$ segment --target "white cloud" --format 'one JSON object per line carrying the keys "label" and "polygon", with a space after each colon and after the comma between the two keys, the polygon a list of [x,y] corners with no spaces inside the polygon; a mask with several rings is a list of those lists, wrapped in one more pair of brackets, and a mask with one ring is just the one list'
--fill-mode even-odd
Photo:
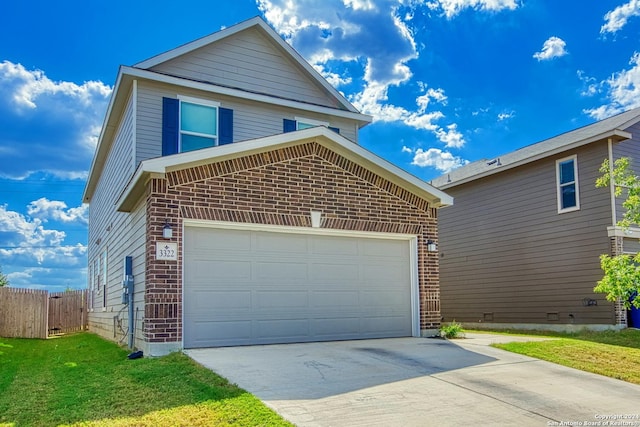
{"label": "white cloud", "polygon": [[545,60],[549,60],[555,58],[564,56],[568,53],[565,48],[567,43],[558,37],[553,36],[544,42],[542,50],[539,52],[537,52],[532,56],[540,61]]}
{"label": "white cloud", "polygon": [[584,84],[584,88],[581,92],[581,96],[592,96],[600,92],[599,86],[600,86],[597,82],[596,78],[587,76],[583,70],[578,70],[577,73],[578,79]]}
{"label": "white cloud", "polygon": [[81,257],[86,253],[86,247],[80,243],[74,246],[64,246],[64,240],[67,234],[62,231],[47,229],[43,226],[43,220],[39,218],[30,218],[14,211],[8,210],[6,205],[0,205],[0,265],[29,265],[35,261],[39,264],[48,263],[55,265],[76,265],[81,261]]}
{"label": "white cloud", "polygon": [[436,0],[431,2],[426,3],[429,8],[433,10],[442,10],[444,14],[447,18],[451,18],[458,14],[465,9],[472,9],[482,11],[486,11],[497,12],[503,10],[515,10],[519,5],[519,1],[515,0]]}
{"label": "white cloud", "polygon": [[605,23],[600,30],[600,34],[611,33],[615,33],[624,27],[627,23],[629,18],[636,16],[640,16],[640,0],[630,0],[629,2],[617,7],[613,10],[606,13],[604,17]]}
{"label": "white cloud", "polygon": [[516,113],[512,112],[503,112],[498,114],[498,121],[502,121],[510,119],[514,117]]}
{"label": "white cloud", "polygon": [[600,120],[633,108],[640,107],[640,53],[636,51],[629,62],[632,68],[615,73],[608,79],[599,84],[607,91],[608,103],[592,109],[585,110],[586,113],[595,119]]}
{"label": "white cloud", "polygon": [[68,288],[77,288],[79,283],[83,284],[86,283],[86,268],[63,268],[29,267],[13,272],[6,274],[12,287],[20,288],[39,289],[45,289],[51,292],[60,292],[64,291]]}
{"label": "white cloud", "polygon": [[93,99],[98,98],[107,99],[111,93],[111,88],[101,82],[93,81],[86,82],[80,85],[70,82],[54,82],[47,77],[42,70],[27,71],[21,64],[15,64],[6,60],[0,64],[0,78],[4,84],[8,83],[13,86],[13,94],[12,99],[18,107],[26,107],[32,109],[37,107],[36,100],[42,96],[53,96],[59,94],[78,100],[80,104],[86,107],[91,105]]}
{"label": "white cloud", "polygon": [[376,5],[372,1],[368,0],[343,0],[345,6],[351,8],[355,10],[374,10],[376,9]]}
{"label": "white cloud", "polygon": [[69,208],[64,201],[52,201],[45,198],[41,198],[31,202],[27,207],[27,212],[31,217],[41,219],[44,223],[51,219],[65,223],[78,222],[82,224],[88,224],[88,205],[83,205],[73,208]]}
{"label": "white cloud", "polygon": [[37,171],[47,171],[58,177],[78,176],[86,176],[101,127],[111,88],[103,83],[92,81],[81,84],[70,82],[55,82],[48,78],[43,70],[28,70],[22,65],[5,60],[0,63],[0,129],[4,129],[0,136],[0,152],[3,158],[3,165],[0,175],[12,178],[24,178]]}
{"label": "white cloud", "polygon": [[[409,63],[419,55],[414,36],[415,30],[408,26],[414,14],[405,11],[407,2],[396,0],[328,0],[322,3],[312,0],[258,0],[258,5],[274,28],[281,34],[335,86],[360,85],[347,97],[361,112],[372,115],[375,122],[400,122],[415,129],[431,132],[447,146],[460,146],[464,144],[464,140],[455,123],[440,124],[435,122],[444,120],[445,114],[432,105],[445,106],[447,98],[442,88],[426,88],[426,84],[419,82],[419,86],[424,92],[418,96],[414,108],[399,105],[403,100],[396,102],[389,99],[390,88],[403,88],[414,77]],[[349,76],[336,71],[336,63],[349,68]],[[485,0],[488,9],[495,2]],[[410,7],[419,7],[421,3],[411,3]]]}
{"label": "white cloud", "polygon": [[422,167],[432,167],[440,171],[445,173],[469,163],[468,161],[453,155],[452,153],[435,148],[431,148],[424,150],[420,148],[413,150],[407,147],[403,147],[402,151],[405,152],[412,153],[414,157],[412,163],[414,165]]}

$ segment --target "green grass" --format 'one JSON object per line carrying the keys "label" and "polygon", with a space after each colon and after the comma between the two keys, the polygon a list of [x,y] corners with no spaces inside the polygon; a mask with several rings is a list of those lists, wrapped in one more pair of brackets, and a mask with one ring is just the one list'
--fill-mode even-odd
{"label": "green grass", "polygon": [[573,333],[565,333],[521,331],[505,331],[511,333],[530,335],[540,335],[554,337],[554,340],[531,342],[518,342],[503,344],[496,344],[492,346],[566,366],[622,380],[640,385],[640,330],[634,329],[627,329],[620,331],[614,331],[594,332],[584,331]]}
{"label": "green grass", "polygon": [[40,340],[0,338],[0,426],[162,426],[291,426],[258,399],[180,353],[174,353],[164,357],[127,360],[127,351],[92,334],[82,333],[54,339]]}

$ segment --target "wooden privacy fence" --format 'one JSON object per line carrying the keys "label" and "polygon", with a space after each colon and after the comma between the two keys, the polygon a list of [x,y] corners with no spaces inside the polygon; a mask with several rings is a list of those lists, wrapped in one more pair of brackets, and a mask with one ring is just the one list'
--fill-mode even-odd
{"label": "wooden privacy fence", "polygon": [[87,290],[81,290],[51,293],[43,290],[25,289],[6,287],[0,287],[0,337],[45,338],[53,334],[72,332],[87,329]]}

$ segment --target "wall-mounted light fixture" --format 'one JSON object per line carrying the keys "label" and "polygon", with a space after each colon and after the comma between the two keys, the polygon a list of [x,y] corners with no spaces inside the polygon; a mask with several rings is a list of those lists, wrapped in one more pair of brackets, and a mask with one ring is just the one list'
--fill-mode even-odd
{"label": "wall-mounted light fixture", "polygon": [[437,244],[432,240],[427,240],[427,251],[430,252],[437,252]]}
{"label": "wall-mounted light fixture", "polygon": [[172,238],[172,229],[171,225],[167,221],[163,227],[162,233],[163,237],[163,238],[168,239]]}

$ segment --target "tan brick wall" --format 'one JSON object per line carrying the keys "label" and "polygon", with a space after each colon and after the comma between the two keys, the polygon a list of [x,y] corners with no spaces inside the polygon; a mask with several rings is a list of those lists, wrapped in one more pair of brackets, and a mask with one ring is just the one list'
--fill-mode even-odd
{"label": "tan brick wall", "polygon": [[149,181],[147,203],[148,237],[145,321],[145,339],[151,342],[180,341],[182,336],[181,309],[182,285],[181,258],[177,261],[155,261],[155,241],[162,241],[162,228],[168,219],[174,230],[172,241],[181,245],[182,218],[306,227],[310,226],[309,210],[323,211],[323,228],[346,230],[413,234],[418,236],[418,276],[420,300],[420,330],[439,328],[440,321],[438,254],[426,252],[426,240],[437,240],[437,210],[419,197],[318,144],[312,142],[269,152],[168,173],[165,179],[156,178]]}

